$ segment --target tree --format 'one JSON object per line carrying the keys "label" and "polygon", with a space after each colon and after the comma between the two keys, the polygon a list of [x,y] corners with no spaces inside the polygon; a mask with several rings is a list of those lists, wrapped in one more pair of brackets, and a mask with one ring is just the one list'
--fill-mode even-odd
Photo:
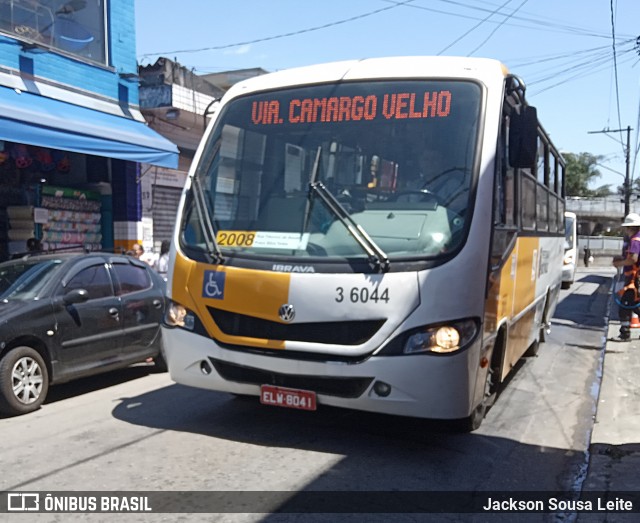
{"label": "tree", "polygon": [[602,175],[596,167],[603,157],[584,152],[579,154],[569,153],[562,153],[566,163],[565,176],[566,196],[597,197],[607,196],[611,194],[610,185],[605,185],[601,186],[596,189],[590,189],[589,186]]}

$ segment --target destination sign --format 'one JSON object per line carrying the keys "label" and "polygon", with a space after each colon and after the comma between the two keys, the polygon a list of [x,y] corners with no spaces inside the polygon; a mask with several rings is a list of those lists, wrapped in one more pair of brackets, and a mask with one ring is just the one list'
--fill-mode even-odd
{"label": "destination sign", "polygon": [[382,95],[354,96],[341,96],[317,98],[293,98],[288,103],[278,100],[253,101],[251,112],[251,119],[254,125],[303,124],[326,122],[368,121],[383,117],[388,120],[438,118],[446,118],[451,114],[452,93],[446,89],[441,91],[388,93]]}

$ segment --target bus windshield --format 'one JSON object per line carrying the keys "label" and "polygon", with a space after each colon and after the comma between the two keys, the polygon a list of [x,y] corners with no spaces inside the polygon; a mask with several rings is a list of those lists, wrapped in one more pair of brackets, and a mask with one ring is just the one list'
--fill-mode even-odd
{"label": "bus windshield", "polygon": [[481,107],[481,87],[472,81],[429,81],[403,80],[315,85],[262,92],[237,98],[224,105],[194,174],[199,194],[189,193],[181,237],[184,247],[226,255],[340,258],[374,257],[379,260],[443,256],[461,246],[470,216]]}

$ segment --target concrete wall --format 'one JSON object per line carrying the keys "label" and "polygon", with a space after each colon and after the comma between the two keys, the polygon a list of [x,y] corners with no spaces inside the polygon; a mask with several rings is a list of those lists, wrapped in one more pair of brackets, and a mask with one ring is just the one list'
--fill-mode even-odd
{"label": "concrete wall", "polygon": [[[619,195],[597,198],[592,198],[568,197],[566,200],[566,210],[573,212],[580,216],[597,217],[613,217],[620,220],[624,214],[624,203]],[[630,212],[640,212],[640,203],[633,198],[630,203]]]}
{"label": "concrete wall", "polygon": [[610,266],[614,256],[618,256],[622,254],[623,241],[623,237],[595,236],[578,236],[578,266],[584,266],[584,249],[589,248],[595,261],[589,266]]}

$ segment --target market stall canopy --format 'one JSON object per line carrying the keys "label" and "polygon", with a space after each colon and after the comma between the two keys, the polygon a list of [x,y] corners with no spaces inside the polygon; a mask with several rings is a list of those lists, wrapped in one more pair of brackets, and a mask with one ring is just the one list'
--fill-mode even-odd
{"label": "market stall canopy", "polygon": [[0,87],[0,140],[15,142],[61,150],[151,164],[175,169],[178,164],[178,150],[176,145],[161,136],[141,122],[21,91],[5,87]]}

